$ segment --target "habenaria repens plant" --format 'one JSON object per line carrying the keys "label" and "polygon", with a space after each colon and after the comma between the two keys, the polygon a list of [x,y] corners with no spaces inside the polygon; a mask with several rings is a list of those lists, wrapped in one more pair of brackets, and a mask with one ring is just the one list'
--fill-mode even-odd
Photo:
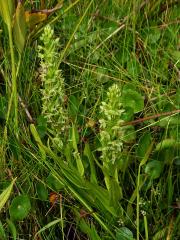
{"label": "habenaria repens plant", "polygon": [[67,115],[64,106],[64,100],[65,96],[64,89],[64,79],[61,72],[58,68],[58,59],[57,61],[58,56],[57,49],[58,51],[59,40],[58,38],[54,39],[54,32],[52,28],[48,25],[44,28],[44,32],[40,39],[42,43],[39,47],[38,45],[41,70],[42,88],[41,92],[42,94],[42,113],[47,120],[49,126],[53,132],[54,137],[53,138],[53,144],[61,149],[63,145],[62,134],[64,133],[66,126]]}
{"label": "habenaria repens plant", "polygon": [[121,98],[121,92],[120,88],[117,84],[113,84],[108,90],[106,100],[101,103],[100,109],[101,117],[99,121],[100,123],[100,136],[101,148],[99,149],[101,152],[101,161],[102,159],[104,177],[106,186],[112,196],[115,192],[111,189],[115,189],[116,195],[114,199],[118,205],[118,200],[122,198],[122,193],[118,178],[118,161],[122,158],[123,143],[124,129],[120,126],[123,122],[122,115],[124,111],[122,107]]}

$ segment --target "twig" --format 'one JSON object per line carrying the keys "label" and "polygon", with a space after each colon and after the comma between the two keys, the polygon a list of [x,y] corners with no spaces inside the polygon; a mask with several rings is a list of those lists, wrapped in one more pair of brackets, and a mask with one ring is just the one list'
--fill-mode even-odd
{"label": "twig", "polygon": [[[6,170],[8,174],[8,176],[12,181],[14,179],[13,175],[10,169],[9,168]],[[14,186],[18,194],[20,194],[20,192],[16,183],[15,181]]]}
{"label": "twig", "polygon": [[154,114],[156,115],[149,116],[142,118],[137,119],[133,121],[126,122],[121,124],[121,126],[135,125],[142,122],[153,119],[158,118],[162,116],[168,116],[178,113],[180,113],[180,109],[176,109],[178,110],[174,110],[169,112],[165,112],[158,114]]}
{"label": "twig", "polygon": [[18,97],[20,104],[23,108],[30,123],[34,123],[34,121],[32,117],[25,104],[20,96],[18,94]]}
{"label": "twig", "polygon": [[41,9],[39,10],[35,9],[31,10],[31,13],[40,13],[44,14],[49,15],[62,8],[63,4],[56,4],[58,5],[51,9]]}

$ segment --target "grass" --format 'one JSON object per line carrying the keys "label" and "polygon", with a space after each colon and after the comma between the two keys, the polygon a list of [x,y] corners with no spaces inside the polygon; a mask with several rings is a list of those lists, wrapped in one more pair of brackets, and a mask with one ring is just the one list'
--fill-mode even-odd
{"label": "grass", "polygon": [[[180,99],[179,76],[179,14],[180,6],[178,1],[159,0],[155,1],[128,1],[124,0],[104,1],[65,1],[59,10],[61,3],[54,9],[58,1],[25,1],[17,6],[15,1],[0,1],[0,28],[0,147],[0,165],[2,170],[0,174],[0,239],[89,239],[94,240],[103,239],[128,240],[133,239],[174,240],[180,238],[179,231],[180,220],[179,213],[179,182],[180,142],[179,125]],[[47,35],[47,25],[53,34]]]}

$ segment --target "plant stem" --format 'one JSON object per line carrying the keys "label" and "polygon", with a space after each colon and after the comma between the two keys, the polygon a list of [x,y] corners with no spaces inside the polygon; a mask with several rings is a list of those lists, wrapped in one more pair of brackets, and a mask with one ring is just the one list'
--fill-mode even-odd
{"label": "plant stem", "polygon": [[148,234],[148,227],[147,218],[148,217],[144,216],[144,220],[145,232],[145,239],[148,240],[149,239]]}
{"label": "plant stem", "polygon": [[141,165],[139,165],[138,171],[137,186],[137,199],[136,214],[136,220],[137,234],[137,240],[139,240],[139,206],[140,196],[139,191],[140,181],[140,177]]}

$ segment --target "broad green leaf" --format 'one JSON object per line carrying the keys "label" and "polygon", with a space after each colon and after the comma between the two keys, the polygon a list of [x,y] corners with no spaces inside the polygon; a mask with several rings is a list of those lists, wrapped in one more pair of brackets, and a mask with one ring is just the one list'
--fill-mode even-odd
{"label": "broad green leaf", "polygon": [[141,95],[141,94],[136,91],[128,89],[129,90],[123,91],[122,97],[122,101],[123,107],[131,107],[133,109],[134,113],[136,113],[142,111],[144,108],[144,99]]}
{"label": "broad green leaf", "polygon": [[58,192],[64,188],[64,184],[58,179],[54,176],[53,175],[51,172],[47,178],[47,182],[49,186],[50,187],[55,191],[57,191]]}
{"label": "broad green leaf", "polygon": [[8,227],[12,235],[13,239],[14,240],[18,239],[17,238],[17,231],[15,225],[11,220],[7,219],[6,220],[8,224]]}
{"label": "broad green leaf", "polygon": [[155,160],[152,161],[147,163],[146,167],[145,168],[145,173],[148,174],[151,179],[154,179],[159,178],[160,175],[162,171],[163,167],[163,166],[162,162]]}
{"label": "broad green leaf", "polygon": [[122,190],[121,186],[120,185],[115,179],[111,179],[109,184],[110,186],[109,192],[110,194],[110,205],[115,206],[113,207],[117,210],[115,211],[118,211],[119,203],[119,202],[122,198],[123,197]]}
{"label": "broad green leaf", "polygon": [[39,199],[43,201],[47,200],[48,198],[48,191],[46,187],[42,182],[38,182],[36,185],[37,194]]}
{"label": "broad green leaf", "polygon": [[16,221],[20,221],[27,217],[29,213],[31,208],[31,204],[28,196],[26,195],[21,195],[19,196],[18,196],[13,199],[9,209],[9,211],[11,218],[12,219]]}
{"label": "broad green leaf", "polygon": [[27,30],[27,28],[25,18],[25,13],[23,5],[21,2],[18,2],[18,3],[15,14],[14,21],[13,29],[14,41],[17,48],[20,54],[22,53],[25,43],[26,36]]}
{"label": "broad green leaf", "polygon": [[143,159],[147,151],[149,146],[150,146],[151,140],[151,133],[149,132],[145,132],[143,136],[141,137],[139,142],[138,145],[136,152],[137,156],[142,159],[142,157]]}
{"label": "broad green leaf", "polygon": [[126,227],[123,227],[119,228],[116,232],[116,240],[133,240],[134,238],[133,237],[133,233],[130,231],[132,230],[130,230]]}
{"label": "broad green leaf", "polygon": [[10,28],[12,24],[13,14],[14,16],[15,4],[14,6],[15,1],[11,0],[0,0],[0,14],[3,20],[7,25],[9,29],[10,29]]}
{"label": "broad green leaf", "polygon": [[4,206],[10,196],[14,183],[16,180],[15,178],[8,187],[1,193],[0,198],[0,212],[1,210]]}
{"label": "broad green leaf", "polygon": [[133,108],[129,107],[123,107],[124,111],[121,116],[121,119],[125,121],[126,122],[133,120],[134,113]]}

